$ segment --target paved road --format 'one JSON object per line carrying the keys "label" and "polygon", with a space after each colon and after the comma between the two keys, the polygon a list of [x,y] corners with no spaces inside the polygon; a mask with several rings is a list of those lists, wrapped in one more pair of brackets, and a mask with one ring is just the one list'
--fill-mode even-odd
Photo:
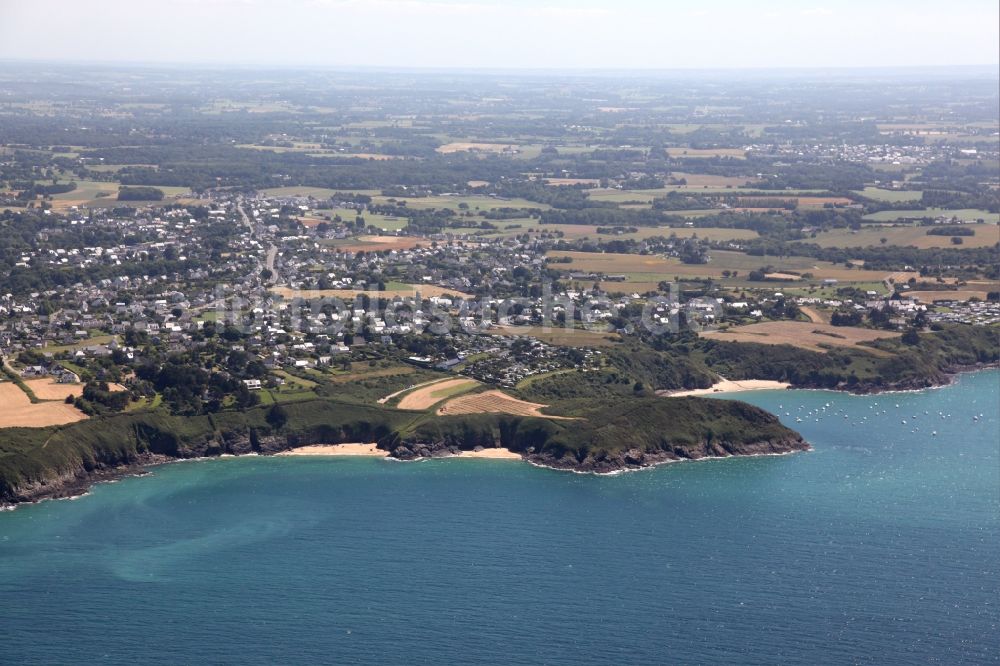
{"label": "paved road", "polygon": [[[269,244],[266,253],[264,267],[271,272],[272,276],[268,281],[269,284],[276,284],[278,280],[277,272],[275,270],[275,263],[277,252],[277,248],[274,244]],[[252,233],[256,233],[259,238],[261,229],[255,226],[245,211],[242,200],[237,202],[237,209],[244,223]]]}

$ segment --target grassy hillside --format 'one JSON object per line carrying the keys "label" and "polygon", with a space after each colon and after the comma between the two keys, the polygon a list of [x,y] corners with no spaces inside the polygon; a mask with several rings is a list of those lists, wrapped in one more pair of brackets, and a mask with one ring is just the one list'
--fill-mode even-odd
{"label": "grassy hillside", "polygon": [[[717,373],[732,379],[754,378],[784,380],[799,386],[871,390],[881,388],[917,388],[940,383],[956,368],[1000,361],[1000,343],[996,327],[947,326],[906,343],[899,339],[873,342],[874,353],[860,348],[841,348],[824,353],[785,346],[681,338],[661,351],[640,347],[613,350],[600,371],[558,373],[526,383],[517,394],[550,405],[548,412],[564,420],[494,414],[439,416],[356,402],[358,396],[324,397],[197,416],[173,416],[164,409],[102,417],[58,427],[0,429],[0,503],[53,495],[61,484],[85,482],[95,473],[160,457],[176,458],[277,451],[303,444],[376,441],[389,450],[400,446],[466,449],[501,445],[540,461],[581,469],[610,470],[632,465],[633,451],[646,456],[637,466],[669,457],[696,457],[751,452],[779,452],[799,447],[801,439],[769,413],[739,402],[693,398],[665,399],[652,396],[652,390],[709,386]],[[369,389],[382,395],[384,377]]]}
{"label": "grassy hillside", "polygon": [[720,375],[729,379],[765,379],[789,382],[795,386],[814,388],[838,388],[858,391],[917,388],[941,384],[956,368],[997,362],[1000,358],[1000,329],[980,326],[952,325],[920,334],[917,344],[907,344],[898,338],[881,340],[865,346],[831,348],[827,351],[817,351],[786,345],[770,345],[705,338],[679,338],[673,341],[655,340],[661,350],[635,344],[607,351],[600,371],[552,373],[522,384],[516,393],[523,399],[558,406],[564,402],[585,399],[605,400],[640,395],[645,391],[704,388],[710,386]]}
{"label": "grassy hillside", "polygon": [[517,452],[559,460],[581,461],[594,456],[614,456],[633,450],[649,453],[667,453],[684,458],[687,449],[718,444],[725,450],[766,442],[800,441],[799,435],[784,426],[770,413],[742,402],[692,398],[665,399],[651,396],[596,401],[591,399],[562,402],[556,412],[577,417],[571,420],[553,420],[492,414],[434,417],[418,421],[396,433],[381,446],[391,449],[398,444],[441,443],[463,449],[501,445]]}
{"label": "grassy hillside", "polygon": [[67,475],[85,475],[101,469],[134,463],[151,454],[179,458],[283,449],[300,443],[334,443],[348,441],[375,441],[389,435],[405,418],[402,413],[392,410],[354,405],[327,400],[311,400],[282,405],[282,423],[273,416],[271,407],[196,416],[173,416],[163,411],[125,414],[88,420],[61,427],[43,428],[15,428],[0,430],[0,502],[13,500],[27,485],[46,483]]}
{"label": "grassy hillside", "polygon": [[172,458],[274,452],[304,444],[377,441],[382,448],[392,450],[401,445],[464,449],[499,446],[572,464],[595,456],[607,458],[629,450],[688,457],[681,448],[724,443],[727,448],[765,441],[798,441],[798,436],[762,410],[737,402],[690,399],[669,400],[647,396],[628,399],[566,401],[560,409],[578,418],[565,420],[485,414],[442,417],[319,399],[283,405],[184,418],[156,411],[89,420],[58,428],[3,430],[0,437],[0,504],[57,494],[68,484],[86,483],[94,473],[151,460],[153,456]]}
{"label": "grassy hillside", "polygon": [[796,386],[822,388],[844,388],[860,390],[909,389],[936,385],[945,381],[948,373],[958,368],[984,363],[996,363],[1000,358],[1000,330],[990,327],[953,325],[934,332],[920,333],[917,344],[907,344],[898,339],[882,340],[872,343],[873,353],[861,348],[837,348],[823,353],[784,345],[769,345],[711,340],[701,340],[693,353],[710,369],[730,379],[769,379],[789,382]]}

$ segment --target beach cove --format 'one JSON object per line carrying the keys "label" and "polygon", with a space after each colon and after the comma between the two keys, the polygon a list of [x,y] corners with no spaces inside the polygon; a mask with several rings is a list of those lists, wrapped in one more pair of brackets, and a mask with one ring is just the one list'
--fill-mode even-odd
{"label": "beach cove", "polygon": [[[670,465],[618,476],[568,474],[488,459],[462,465],[446,459],[394,465],[366,456],[233,457],[149,468],[152,474],[94,486],[84,498],[37,503],[0,514],[0,592],[8,605],[0,651],[12,663],[101,661],[105,663],[225,661],[248,663],[339,661],[493,663],[497,660],[561,664],[643,662],[770,662],[987,663],[996,656],[1000,575],[994,555],[999,536],[1000,458],[1000,371],[962,375],[952,386],[907,393],[856,395],[823,391],[758,391],[732,395],[780,414],[812,414],[797,426],[814,446],[812,453]],[[43,622],[58,622],[62,630],[37,636]],[[116,640],[103,639],[102,628],[114,622]],[[416,622],[413,632],[388,630]]]}

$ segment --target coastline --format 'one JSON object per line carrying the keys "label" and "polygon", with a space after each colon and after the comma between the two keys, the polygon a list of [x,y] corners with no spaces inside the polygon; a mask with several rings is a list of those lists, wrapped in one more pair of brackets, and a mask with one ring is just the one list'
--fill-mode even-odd
{"label": "coastline", "polygon": [[720,377],[720,381],[707,388],[672,391],[658,391],[657,394],[666,397],[682,397],[711,395],[721,393],[732,393],[763,390],[781,390],[793,388],[790,383],[771,380],[758,380],[754,379],[742,380],[730,380]]}
{"label": "coastline", "polygon": [[[378,448],[377,443],[343,443],[341,444],[318,444],[301,446],[273,454],[274,457],[362,457],[393,458],[388,450]],[[456,453],[450,451],[443,455],[434,455],[411,459],[418,460],[433,458],[497,459],[512,460],[524,460],[523,456],[506,448],[500,447],[494,447],[488,448],[478,447],[473,450],[460,450]]]}
{"label": "coastline", "polygon": [[[228,457],[236,458],[248,456],[366,456],[398,461],[415,461],[436,458],[499,459],[523,460],[536,467],[581,474],[612,475],[652,468],[675,462],[783,455],[813,450],[808,443],[801,439],[795,442],[760,442],[727,450],[717,443],[710,445],[702,444],[679,455],[675,449],[647,453],[633,450],[609,454],[601,451],[599,456],[578,460],[555,459],[530,448],[522,453],[499,447],[478,447],[474,450],[463,450],[453,445],[420,443],[411,444],[411,449],[388,451],[372,443],[316,444],[297,444],[285,449],[276,441],[271,443],[266,452],[239,451],[210,455],[175,457],[150,453],[143,453],[121,464],[101,464],[94,468],[64,472],[53,478],[27,484],[13,501],[0,501],[0,510],[13,510],[19,506],[54,499],[71,499],[85,495],[93,485],[131,476],[143,476],[150,473],[149,468],[163,464]],[[959,380],[962,375],[1000,369],[1000,363],[984,363],[949,369],[946,381],[927,386],[905,388],[885,387],[875,391],[854,391],[843,389],[822,389],[858,395],[874,393],[913,392],[947,387]],[[792,390],[818,390],[810,387],[788,387]]]}
{"label": "coastline", "polygon": [[903,393],[942,388],[953,385],[962,375],[983,371],[1000,369],[1000,362],[988,362],[947,367],[941,371],[941,381],[915,382],[905,382],[889,385],[866,383],[853,386],[822,386],[803,384],[793,384],[781,381],[752,379],[740,380],[730,380],[722,378],[711,386],[703,389],[669,390],[656,391],[657,395],[663,397],[700,397],[763,390],[820,390],[859,395],[871,395],[895,393]]}
{"label": "coastline", "polygon": [[710,455],[694,458],[671,458],[640,466],[626,467],[610,471],[594,471],[580,470],[563,467],[558,467],[534,461],[529,458],[525,458],[526,462],[532,466],[537,468],[582,475],[601,476],[616,476],[628,473],[642,472],[673,464],[703,462],[747,458],[780,457],[803,453],[813,452],[815,449],[807,443],[806,448],[779,452],[770,452],[724,455]]}
{"label": "coastline", "polygon": [[301,456],[338,457],[375,457],[384,458],[388,456],[390,452],[377,448],[377,443],[345,443],[341,444],[319,444],[300,446],[273,454],[276,457],[297,457]]}
{"label": "coastline", "polygon": [[900,382],[890,385],[864,383],[853,386],[837,386],[833,387],[812,385],[793,385],[788,388],[795,390],[821,390],[846,393],[853,395],[873,395],[916,392],[947,387],[952,385],[959,380],[962,375],[984,371],[1000,369],[1000,362],[980,362],[975,364],[957,365],[946,367],[940,371],[940,377],[938,381],[918,381]]}
{"label": "coastline", "polygon": [[347,457],[376,458],[398,462],[421,462],[434,459],[501,460],[523,461],[536,468],[583,475],[610,476],[653,469],[673,463],[693,462],[747,458],[784,456],[814,450],[804,439],[802,447],[789,450],[699,455],[691,457],[676,456],[664,451],[662,456],[651,457],[646,454],[640,454],[645,460],[639,464],[630,464],[610,469],[579,469],[574,467],[557,465],[543,456],[518,453],[502,447],[481,448],[454,453],[444,450],[430,455],[410,458],[395,458],[388,451],[377,448],[377,444],[364,444],[358,443],[305,445],[263,456],[255,453],[177,458],[150,456],[148,460],[94,471],[87,475],[58,480],[45,486],[53,490],[14,503],[0,504],[0,511],[12,511],[22,506],[57,500],[74,500],[89,495],[93,486],[106,483],[114,483],[124,478],[145,476],[154,473],[152,469],[161,465],[207,461],[215,459],[233,459],[267,457]]}

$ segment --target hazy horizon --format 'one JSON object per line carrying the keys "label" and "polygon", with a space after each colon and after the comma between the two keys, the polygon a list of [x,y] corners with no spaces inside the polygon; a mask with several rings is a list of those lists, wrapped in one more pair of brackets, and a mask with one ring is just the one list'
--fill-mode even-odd
{"label": "hazy horizon", "polygon": [[733,0],[719,0],[693,8],[676,2],[580,0],[543,0],[543,4],[514,0],[502,4],[493,0],[226,0],[163,0],[159,1],[89,0],[68,4],[54,0],[6,0],[0,30],[0,59],[13,61],[151,65],[413,70],[594,71],[798,70],[993,67],[1000,61],[1000,5],[989,0],[955,0],[946,7],[922,0],[918,2],[841,0],[836,2],[772,2],[765,7],[747,7]]}
{"label": "hazy horizon", "polygon": [[167,61],[73,60],[53,58],[30,58],[0,57],[0,65],[12,65],[21,67],[54,66],[61,68],[102,68],[110,70],[127,70],[269,72],[324,72],[348,74],[370,72],[379,74],[506,75],[590,77],[619,76],[643,78],[699,76],[716,76],[758,74],[765,76],[807,77],[812,74],[856,76],[905,75],[936,75],[947,77],[958,75],[993,76],[1000,72],[1000,63],[948,65],[848,66],[779,67],[643,68],[499,67],[477,66],[464,67],[344,64],[317,64],[245,62],[234,63],[199,61]]}

